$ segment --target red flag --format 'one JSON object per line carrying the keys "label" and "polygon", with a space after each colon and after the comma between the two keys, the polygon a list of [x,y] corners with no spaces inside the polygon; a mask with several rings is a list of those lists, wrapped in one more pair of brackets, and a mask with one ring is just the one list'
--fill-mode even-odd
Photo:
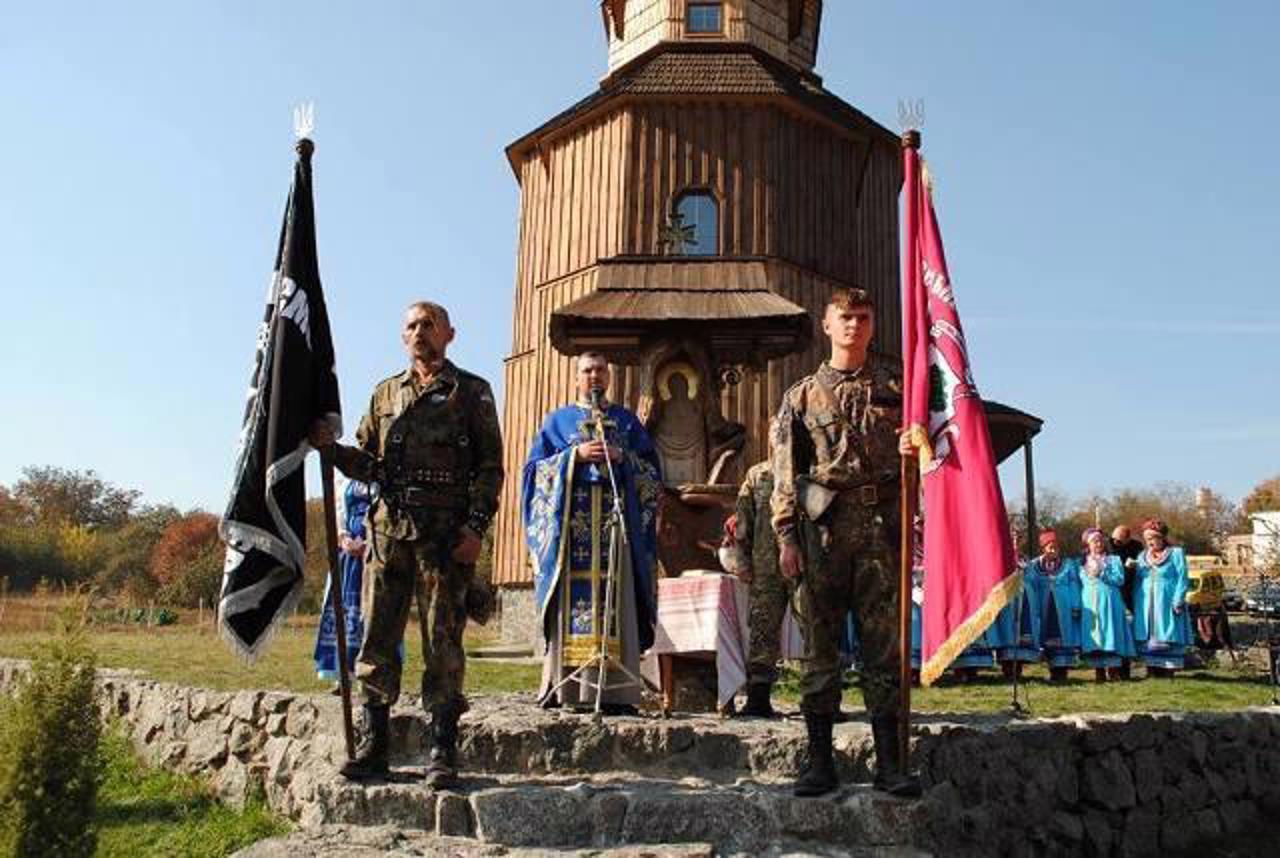
{"label": "red flag", "polygon": [[918,449],[923,488],[925,584],[924,588],[921,683],[929,686],[963,650],[979,637],[1021,585],[982,402],[972,376],[965,339],[956,307],[924,165],[915,148],[903,146],[906,243],[903,346],[904,360],[904,429]]}

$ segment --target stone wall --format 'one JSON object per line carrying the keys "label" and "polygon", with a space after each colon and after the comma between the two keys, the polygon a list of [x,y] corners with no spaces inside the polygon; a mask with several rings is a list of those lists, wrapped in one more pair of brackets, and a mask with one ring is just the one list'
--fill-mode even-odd
{"label": "stone wall", "polygon": [[1001,726],[994,729],[942,726],[917,740],[914,754],[921,762],[929,788],[922,809],[920,841],[949,844],[948,854],[999,855],[1052,854],[1112,855],[1184,854],[1197,844],[1238,834],[1280,814],[1280,713],[1274,707],[1236,713],[1135,715],[1107,718],[1074,718]]}
{"label": "stone wall", "polygon": [[[325,823],[380,824],[489,838],[512,800],[543,808],[538,819],[551,820],[544,806],[618,803],[632,828],[645,818],[633,809],[662,805],[662,796],[688,795],[689,809],[730,807],[756,814],[786,835],[870,829],[869,814],[887,815],[891,823],[875,823],[902,843],[950,856],[1179,855],[1280,818],[1280,710],[1269,708],[1222,714],[1143,714],[1015,722],[994,718],[920,718],[911,754],[927,788],[923,801],[871,807],[865,788],[851,788],[829,800],[791,801],[785,787],[802,760],[803,726],[797,723],[691,717],[608,720],[598,725],[583,717],[537,709],[526,696],[478,699],[461,725],[464,770],[483,774],[466,795],[427,796],[396,784],[357,788],[336,777],[334,764],[343,758],[339,700],[334,696],[255,691],[225,693],[179,687],[122,671],[99,672],[99,708],[122,723],[142,756],[154,765],[208,777],[226,802],[239,806],[258,788],[274,809],[307,828]],[[869,781],[871,739],[864,723],[839,726],[835,746],[845,782]],[[393,748],[403,761],[420,761],[425,741],[423,716],[407,699],[393,717]],[[593,777],[636,781],[635,795],[564,788]],[[0,659],[0,692],[10,688],[26,663]],[[654,842],[646,833],[623,827],[624,842]],[[817,825],[829,815],[840,825]]]}

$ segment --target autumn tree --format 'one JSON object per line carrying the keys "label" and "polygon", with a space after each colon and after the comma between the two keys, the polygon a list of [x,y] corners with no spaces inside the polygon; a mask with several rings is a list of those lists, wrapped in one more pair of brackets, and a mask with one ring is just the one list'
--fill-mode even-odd
{"label": "autumn tree", "polygon": [[21,478],[12,488],[12,499],[29,518],[28,524],[65,523],[95,529],[107,529],[121,526],[127,521],[141,493],[135,490],[118,488],[103,480],[93,470],[77,471],[50,466],[24,467]]}
{"label": "autumn tree", "polygon": [[216,600],[220,589],[224,552],[218,533],[218,517],[198,510],[183,516],[166,527],[152,552],[149,565],[150,574],[158,586],[158,595],[163,601],[182,606],[195,607],[200,600],[210,605]]}
{"label": "autumn tree", "polygon": [[1246,515],[1261,512],[1280,510],[1280,474],[1260,482],[1246,497],[1242,503],[1243,511]]}

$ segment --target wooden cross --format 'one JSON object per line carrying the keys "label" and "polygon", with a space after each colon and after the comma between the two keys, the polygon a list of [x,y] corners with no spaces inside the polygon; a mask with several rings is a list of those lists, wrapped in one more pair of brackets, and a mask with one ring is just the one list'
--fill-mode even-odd
{"label": "wooden cross", "polygon": [[694,226],[684,226],[683,221],[683,215],[678,212],[674,211],[670,213],[668,222],[659,228],[659,244],[663,247],[665,255],[685,255],[687,246],[696,246],[698,242],[695,237],[696,230]]}

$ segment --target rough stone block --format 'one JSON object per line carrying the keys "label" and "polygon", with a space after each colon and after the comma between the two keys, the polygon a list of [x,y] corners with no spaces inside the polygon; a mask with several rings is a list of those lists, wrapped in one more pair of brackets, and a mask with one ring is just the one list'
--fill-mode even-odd
{"label": "rough stone block", "polygon": [[860,830],[867,844],[888,846],[908,844],[921,824],[922,802],[896,799],[875,791],[869,787],[857,787],[844,803],[845,808],[854,815],[853,824]]}
{"label": "rough stone block", "polygon": [[215,791],[222,802],[238,809],[242,809],[245,805],[251,792],[252,784],[248,767],[232,756],[221,769],[214,781]]}
{"label": "rough stone block", "polygon": [[298,700],[288,707],[286,718],[285,729],[287,735],[296,738],[308,738],[314,733],[314,729],[319,717],[318,709],[311,702],[303,700]]}
{"label": "rough stone block", "polygon": [[1195,826],[1197,839],[1204,840],[1210,840],[1219,836],[1222,831],[1220,818],[1216,811],[1209,809],[1194,812],[1191,817]]}
{"label": "rough stone block", "polygon": [[1136,808],[1126,815],[1121,845],[1121,853],[1127,858],[1138,858],[1159,854],[1160,817],[1155,811],[1147,808]]}
{"label": "rough stone block", "polygon": [[1179,854],[1188,849],[1195,843],[1199,836],[1197,825],[1193,816],[1186,814],[1179,814],[1165,817],[1161,823],[1160,842],[1162,849]]}
{"label": "rough stone block", "polygon": [[256,741],[260,735],[251,725],[239,721],[233,728],[227,744],[229,753],[242,757],[252,753],[255,749]]}
{"label": "rough stone block", "polygon": [[435,831],[439,836],[472,837],[474,830],[474,823],[470,804],[464,796],[454,793],[447,792],[437,795],[435,809]]}
{"label": "rough stone block", "polygon": [[720,851],[757,853],[775,837],[774,825],[767,812],[744,795],[736,793],[690,793],[664,792],[660,794],[640,794],[633,797],[623,825],[623,841],[631,843],[672,843],[713,842]]}
{"label": "rough stone block", "polygon": [[1231,801],[1222,804],[1218,809],[1224,833],[1228,835],[1238,834],[1245,830],[1257,817],[1257,806],[1250,801]]}
{"label": "rough stone block", "polygon": [[1113,830],[1107,816],[1096,811],[1089,810],[1082,815],[1083,839],[1083,845],[1084,853],[1091,858],[1105,858],[1110,855],[1113,841]]}
{"label": "rough stone block", "polygon": [[593,797],[590,802],[591,824],[593,832],[593,844],[597,846],[609,846],[620,842],[622,828],[629,805],[629,799],[625,794],[614,792],[604,792]]}
{"label": "rough stone block", "polygon": [[1054,811],[1049,828],[1052,835],[1070,844],[1077,845],[1084,839],[1084,827],[1082,819],[1076,814],[1063,810]]}
{"label": "rough stone block", "polygon": [[276,737],[268,739],[263,749],[266,762],[265,783],[270,784],[277,784],[284,785],[289,781],[293,767],[293,757],[292,752],[293,740],[286,737]]}
{"label": "rough stone block", "polygon": [[267,715],[285,713],[295,698],[295,695],[288,694],[277,692],[266,692],[262,697],[260,701],[260,715]]}
{"label": "rough stone block", "polygon": [[1125,726],[1121,739],[1121,745],[1123,749],[1130,752],[1156,746],[1158,733],[1156,721],[1152,716],[1144,714],[1138,714],[1131,717]]}
{"label": "rough stone block", "polygon": [[1123,810],[1134,806],[1136,799],[1132,778],[1128,767],[1118,752],[1110,751],[1099,756],[1088,758],[1081,765],[1081,791],[1083,799],[1107,810]]}
{"label": "rough stone block", "polygon": [[795,798],[784,793],[760,796],[765,805],[771,807],[778,823],[779,835],[808,841],[831,842],[865,842],[858,814],[855,810],[835,801],[820,799]]}
{"label": "rough stone block", "polygon": [[1083,734],[1083,748],[1086,754],[1102,754],[1120,745],[1123,741],[1128,728],[1127,724],[1109,720],[1091,720],[1086,723],[1087,729]]}
{"label": "rough stone block", "polygon": [[262,696],[262,691],[243,690],[235,694],[228,708],[228,714],[237,719],[250,723],[254,721],[258,713],[259,702]]}
{"label": "rough stone block", "polygon": [[1136,800],[1139,804],[1149,804],[1159,800],[1164,789],[1164,771],[1156,751],[1144,748],[1133,755],[1133,769]]}
{"label": "rough stone block", "polygon": [[188,743],[187,752],[187,762],[196,770],[219,767],[226,758],[228,751],[226,736],[212,730],[206,729],[199,732],[195,738]]}
{"label": "rough stone block", "polygon": [[377,825],[386,824],[413,830],[432,831],[436,828],[437,794],[420,787],[397,784],[379,784],[367,787],[364,791],[364,816],[358,821],[363,825]]}
{"label": "rough stone block", "polygon": [[606,770],[611,766],[613,751],[613,733],[602,724],[589,723],[574,731],[568,752],[568,765],[572,770],[586,772]]}
{"label": "rough stone block", "polygon": [[740,770],[748,767],[748,754],[739,737],[735,735],[720,733],[707,733],[700,736],[695,746],[695,753],[698,761],[697,766],[700,771],[712,771],[724,769]]}
{"label": "rough stone block", "polygon": [[264,728],[267,735],[271,737],[277,737],[285,735],[286,716],[283,714],[273,714],[268,717]]}
{"label": "rough stone block", "polygon": [[582,797],[563,789],[529,787],[489,789],[473,794],[470,800],[476,824],[477,835],[480,839],[510,846],[542,846],[563,847],[588,845],[591,839],[590,816]]}

